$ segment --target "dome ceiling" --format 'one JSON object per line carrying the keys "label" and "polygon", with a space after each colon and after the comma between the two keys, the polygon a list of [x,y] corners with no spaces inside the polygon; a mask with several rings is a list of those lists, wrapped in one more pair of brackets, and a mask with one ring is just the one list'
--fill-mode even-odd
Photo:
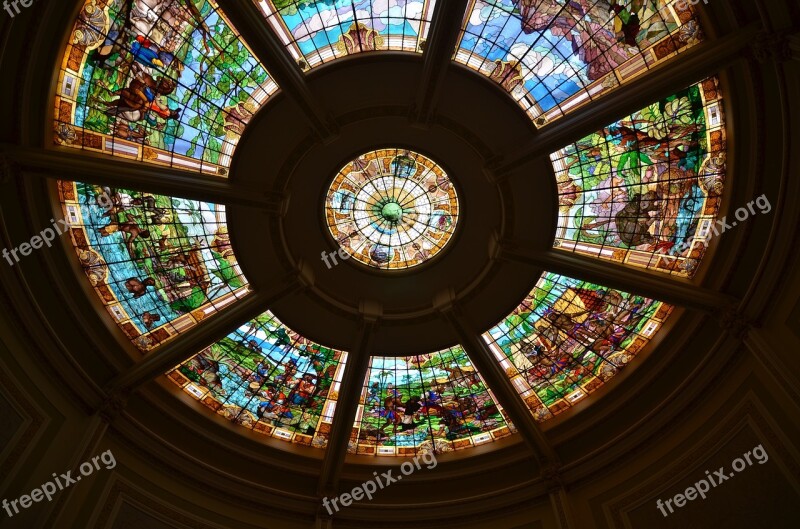
{"label": "dome ceiling", "polygon": [[[303,167],[310,156],[282,164],[266,163],[280,148],[258,143],[265,133],[279,142],[293,130],[268,129],[266,113],[286,110],[274,95],[280,88],[214,1],[90,0],[77,18],[59,71],[54,143],[172,169],[248,181],[255,159],[265,182],[285,178],[295,187],[289,213],[276,220],[248,221],[265,248],[281,247],[281,259],[254,259],[252,246],[235,232],[242,222],[227,222],[226,205],[136,190],[60,181],[59,196],[85,276],[117,325],[142,353],[148,353],[261,289],[264,278],[293,258],[298,239],[286,241],[286,227],[302,207],[307,238],[353,257],[313,285],[320,312],[273,307],[172,369],[167,376],[200,403],[238,424],[278,439],[322,449],[328,445],[340,394],[360,394],[348,450],[354,454],[403,456],[426,450],[448,452],[487,443],[511,434],[514,429],[485,379],[486,360],[505,373],[536,421],[546,420],[573,406],[625,367],[653,338],[674,308],[664,302],[549,271],[526,275],[499,269],[491,256],[483,270],[473,263],[454,263],[469,242],[486,249],[489,233],[513,224],[558,250],[691,279],[702,260],[719,207],[725,175],[726,132],[718,83],[715,77],[681,90],[550,154],[551,182],[538,184],[543,206],[515,188],[500,188],[497,207],[467,207],[496,198],[476,195],[478,171],[449,172],[451,164],[470,164],[475,153],[452,151],[439,167],[436,141],[430,143],[430,159],[399,140],[390,148],[376,132],[374,144],[347,145],[319,175]],[[508,104],[534,130],[586,104],[702,39],[691,8],[679,11],[680,2],[611,3],[590,1],[480,0],[468,3],[453,60],[492,78],[522,110]],[[436,1],[263,0],[254,2],[300,72],[349,55],[393,49],[424,56]],[[491,307],[481,331],[487,358],[475,359],[475,345],[451,343],[449,347],[415,347],[411,327],[394,330],[401,350],[344,351],[339,339],[316,334],[314,326],[326,313],[347,319],[350,304],[382,321],[433,326],[428,315],[440,309],[448,289],[454,299],[482,282],[482,296],[491,295],[491,276],[513,275],[526,289],[501,292],[519,306]],[[328,294],[362,277],[386,287],[369,300]],[[424,310],[407,301],[441,265],[440,291],[428,291]],[[345,385],[346,373],[358,355],[369,358],[365,379]],[[395,270],[405,283],[385,283],[385,270],[358,271],[365,266]],[[371,310],[384,298],[402,300],[407,305]],[[556,222],[554,233],[540,233],[549,223],[550,201]],[[445,284],[465,269],[465,286]]]}

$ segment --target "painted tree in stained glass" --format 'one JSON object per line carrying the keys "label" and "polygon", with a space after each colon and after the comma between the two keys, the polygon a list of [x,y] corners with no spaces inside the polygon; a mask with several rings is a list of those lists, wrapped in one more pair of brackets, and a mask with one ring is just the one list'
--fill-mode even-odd
{"label": "painted tree in stained glass", "polygon": [[555,245],[561,249],[689,277],[693,276],[707,248],[711,230],[719,209],[725,174],[725,132],[720,97],[715,79],[710,79],[653,104],[592,134],[552,155],[559,191],[559,223]]}
{"label": "painted tree in stained glass", "polygon": [[301,336],[284,325],[268,311],[246,324],[170,372],[169,378],[202,403],[235,423],[271,437],[324,449],[327,444],[347,354],[315,343]]}
{"label": "painted tree in stained glass", "polygon": [[351,452],[372,455],[413,455],[422,451],[447,452],[484,443],[510,434],[511,430],[502,410],[462,348],[455,347],[434,353],[405,357],[372,357],[365,384],[350,447]]}
{"label": "painted tree in stained glass", "polygon": [[56,104],[55,142],[60,144],[158,163],[223,175],[245,125],[259,107],[277,88],[218,9],[213,0],[88,0],[75,23],[63,60]]}
{"label": "painted tree in stained glass", "polygon": [[378,50],[394,50],[420,52],[420,43],[427,35],[436,0],[254,0],[261,7],[270,26],[279,33],[292,55],[305,67],[313,67],[336,58],[356,53]]}
{"label": "painted tree in stained glass", "polygon": [[58,183],[62,206],[79,260],[94,289],[124,332],[141,350],[148,350],[172,338],[208,316],[247,294],[247,282],[241,272],[230,244],[224,206],[208,203],[129,190],[95,186],[89,184],[63,181]]}
{"label": "painted tree in stained glass", "polygon": [[698,42],[702,37],[691,9],[679,1],[659,0],[474,0],[469,10],[456,60],[489,76],[508,90],[536,123],[540,126],[642,73],[660,61]]}
{"label": "painted tree in stained glass", "polygon": [[671,311],[671,307],[658,301],[546,272],[525,300],[499,324],[484,335],[484,339],[537,420],[544,420],[567,409],[603,384],[631,361],[657,331]]}

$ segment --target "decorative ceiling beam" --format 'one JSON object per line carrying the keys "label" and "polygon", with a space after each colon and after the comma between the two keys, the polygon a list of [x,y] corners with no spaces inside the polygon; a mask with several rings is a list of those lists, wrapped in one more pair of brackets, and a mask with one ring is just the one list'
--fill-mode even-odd
{"label": "decorative ceiling beam", "polygon": [[319,478],[317,493],[320,498],[337,494],[341,471],[343,466],[362,393],[362,387],[366,378],[370,360],[372,341],[377,321],[377,317],[363,317],[357,339],[352,349],[348,354],[347,362],[340,388],[346,389],[339,393],[328,443]]}
{"label": "decorative ceiling beam", "polygon": [[151,164],[126,160],[116,157],[63,147],[45,148],[34,148],[11,145],[0,145],[0,156],[16,165],[15,171],[46,178],[85,182],[112,187],[132,188],[137,190],[202,201],[259,208],[276,215],[284,210],[286,199],[280,192],[265,192],[236,186],[224,178]]}
{"label": "decorative ceiling beam", "polygon": [[553,249],[543,252],[531,250],[523,241],[505,239],[495,243],[494,254],[497,259],[528,264],[550,272],[662,301],[670,304],[713,314],[738,304],[738,300],[732,296],[704,288],[687,279],[620,264],[570,252]]}
{"label": "decorative ceiling beam", "polygon": [[438,2],[432,17],[431,27],[425,46],[423,70],[414,109],[412,113],[412,119],[425,126],[429,125],[435,115],[435,110],[441,93],[442,85],[449,67],[452,62],[460,33],[467,6],[469,0],[449,0]]}
{"label": "decorative ceiling beam", "polygon": [[214,315],[180,335],[180,339],[173,340],[152,352],[145,355],[143,359],[110,381],[104,389],[108,399],[101,408],[110,406],[115,409],[131,393],[144,384],[164,374],[182,362],[199,353],[205,348],[229,335],[235,329],[265,312],[281,299],[308,288],[312,281],[307,267],[301,263],[299,270],[285,276],[274,285],[269,291],[252,293],[223,311]]}
{"label": "decorative ceiling beam", "polygon": [[446,301],[437,303],[441,317],[450,325],[459,338],[461,344],[471,361],[503,408],[526,443],[532,450],[539,466],[538,470],[545,476],[553,473],[560,465],[559,457],[535,422],[534,418],[521,397],[515,389],[500,363],[496,361],[493,354],[481,336],[468,321],[467,317],[455,304]]}
{"label": "decorative ceiling beam", "polygon": [[269,26],[264,14],[253,0],[218,0],[217,3],[239,33],[253,53],[264,66],[286,96],[297,104],[317,137],[324,142],[332,140],[338,133],[338,126],[333,118],[318,104],[318,99],[311,91],[307,84],[305,75],[298,64],[292,59],[285,45]]}
{"label": "decorative ceiling beam", "polygon": [[550,154],[599,130],[613,122],[663,98],[719,72],[743,57],[743,52],[752,46],[760,32],[760,23],[756,22],[743,29],[715,40],[701,43],[648,71],[647,73],[547,125],[531,138],[527,145],[515,150],[512,154],[500,159],[486,169],[494,180],[502,180],[521,165]]}

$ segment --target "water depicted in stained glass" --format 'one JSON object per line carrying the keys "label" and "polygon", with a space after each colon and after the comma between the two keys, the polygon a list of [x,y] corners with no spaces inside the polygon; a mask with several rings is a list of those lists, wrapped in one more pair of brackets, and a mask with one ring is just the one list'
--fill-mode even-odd
{"label": "water depicted in stained glass", "polygon": [[430,28],[431,17],[436,0],[254,0],[261,8],[269,24],[279,35],[295,59],[306,69],[340,57],[360,52],[378,50],[392,50],[421,52],[421,41],[425,39]]}
{"label": "water depicted in stained glass", "polygon": [[333,237],[346,252],[360,262],[380,269],[405,269],[424,263],[440,252],[451,239],[458,221],[459,205],[456,191],[447,174],[434,162],[418,153],[396,149],[382,149],[362,155],[344,167],[335,178],[327,194],[325,211],[328,227]]}
{"label": "water depicted in stained glass", "polygon": [[670,306],[657,301],[546,272],[525,300],[499,324],[484,335],[485,340],[537,420],[544,420],[567,409],[596,389],[622,369],[643,348],[659,329],[671,310]]}
{"label": "water depicted in stained glass", "polygon": [[58,144],[224,176],[239,137],[253,114],[277,87],[211,0],[88,0],[75,23],[63,60],[56,101],[55,140]]}
{"label": "water depicted in stained glass", "polygon": [[462,349],[455,347],[440,352],[407,357],[372,357],[349,448],[352,453],[375,455],[407,456],[426,451],[447,452],[486,443],[511,433],[504,413]]}
{"label": "water depicted in stained glass", "polygon": [[148,350],[169,340],[248,293],[247,282],[241,272],[230,244],[224,206],[213,204],[122,189],[104,188],[82,183],[60,181],[58,185],[63,210],[79,260],[89,280],[116,323],[140,350]]}
{"label": "water depicted in stained glass", "polygon": [[541,126],[641,74],[657,63],[698,42],[702,37],[691,9],[685,2],[665,0],[473,0],[465,23],[464,32],[456,60],[489,76],[508,90],[536,123]]}
{"label": "water depicted in stained glass", "polygon": [[715,79],[710,79],[647,107],[553,154],[552,158],[559,189],[559,222],[555,244],[557,248],[688,277],[693,276],[706,250],[719,208],[725,175],[726,155],[726,140],[720,96]]}
{"label": "water depicted in stained glass", "polygon": [[322,346],[304,338],[285,326],[268,312],[246,324],[169,373],[168,377],[201,403],[235,423],[272,437],[300,444],[323,448],[327,445],[346,360],[347,353]]}

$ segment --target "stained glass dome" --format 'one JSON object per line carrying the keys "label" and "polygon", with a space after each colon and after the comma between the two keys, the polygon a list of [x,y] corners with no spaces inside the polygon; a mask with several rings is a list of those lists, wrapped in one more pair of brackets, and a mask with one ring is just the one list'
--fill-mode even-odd
{"label": "stained glass dome", "polygon": [[[710,249],[726,183],[727,127],[719,78],[715,70],[626,106],[620,99],[608,107],[627,110],[595,120],[595,103],[664,68],[705,38],[690,1],[608,2],[589,0],[471,0],[454,17],[447,0],[347,0],[159,1],[87,0],[76,18],[57,71],[51,151],[101,165],[99,170],[58,178],[58,215],[68,221],[73,262],[124,346],[167,373],[170,389],[200,410],[261,434],[269,446],[304,446],[358,456],[408,456],[427,451],[467,454],[488,443],[502,443],[593,398],[664,333],[681,306],[670,299],[669,286],[689,289]],[[518,154],[523,150],[538,153],[531,162]]]}
{"label": "stained glass dome", "polygon": [[335,178],[326,196],[326,218],[331,235],[348,255],[360,262],[373,267],[393,270],[410,268],[427,262],[444,249],[455,232],[459,215],[459,204],[456,191],[447,174],[435,163],[423,155],[406,150],[394,149],[383,149],[364,154],[346,165]]}

